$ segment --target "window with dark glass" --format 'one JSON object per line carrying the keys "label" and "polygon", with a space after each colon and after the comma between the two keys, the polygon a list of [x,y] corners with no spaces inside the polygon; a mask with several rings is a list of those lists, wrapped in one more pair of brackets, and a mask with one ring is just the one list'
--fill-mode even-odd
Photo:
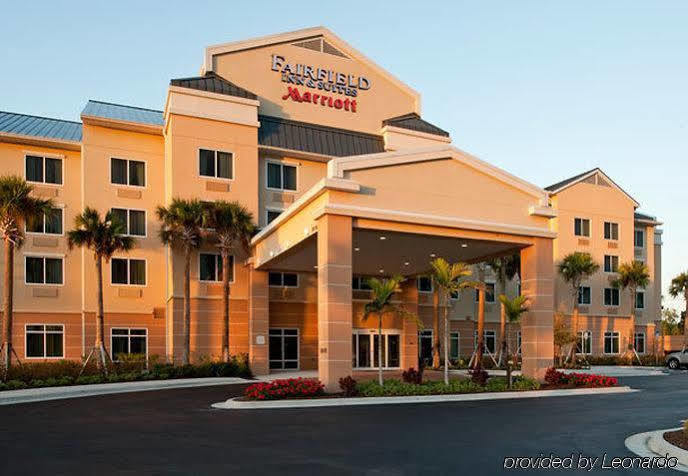
{"label": "window with dark glass", "polygon": [[644,239],[645,235],[644,230],[635,230],[634,237],[634,246],[637,248],[643,248],[644,246]]}
{"label": "window with dark glass", "polygon": [[269,224],[281,214],[283,212],[276,210],[267,210],[267,224]]}
{"label": "window with dark glass", "polygon": [[576,218],[574,220],[574,234],[577,236],[586,237],[590,237],[590,219]]}
{"label": "window with dark glass", "polygon": [[[495,303],[495,283],[485,283],[485,303]],[[478,302],[479,298],[479,290],[475,289],[475,301]]]}
{"label": "window with dark glass", "polygon": [[368,282],[368,278],[359,276],[353,276],[352,279],[352,289],[355,290],[364,290],[366,291],[371,289]]}
{"label": "window with dark glass", "polygon": [[32,182],[55,184],[59,185],[63,183],[62,176],[62,159],[28,155],[27,154],[25,162],[25,173],[27,181]]}
{"label": "window with dark glass", "polygon": [[[493,330],[485,330],[483,334],[483,347],[485,352],[495,353],[496,345],[496,332]],[[474,331],[474,348],[477,348],[477,338],[478,334],[477,331]]]}
{"label": "window with dark glass", "polygon": [[459,336],[460,336],[458,332],[450,332],[450,359],[455,360],[459,360],[460,346],[460,341]]}
{"label": "window with dark glass", "polygon": [[640,354],[644,354],[646,350],[645,349],[645,333],[635,333],[634,338],[635,350]]}
{"label": "window with dark glass", "polygon": [[111,158],[111,183],[119,185],[127,185],[145,187],[145,162],[133,160],[115,158]]}
{"label": "window with dark glass", "polygon": [[134,236],[146,236],[146,224],[145,211],[139,210],[133,210],[117,208],[113,208],[111,211],[114,219],[115,219],[124,225],[124,234]]}
{"label": "window with dark glass", "polygon": [[[222,261],[221,255],[216,253],[199,253],[199,264],[200,268],[199,272],[200,280],[203,281],[218,282],[222,281],[223,274]],[[229,268],[229,281],[233,282],[234,278],[233,273],[234,256],[229,256],[230,265]]]}
{"label": "window with dark glass", "polygon": [[31,256],[25,256],[25,273],[26,283],[33,284],[63,284],[63,258]]}
{"label": "window with dark glass", "polygon": [[269,279],[269,286],[278,287],[298,287],[298,273],[292,273],[270,272],[268,277]]}
{"label": "window with dark glass", "polygon": [[619,232],[619,227],[618,223],[608,222],[604,222],[604,239],[609,240],[618,240]]}
{"label": "window with dark glass", "polygon": [[419,276],[417,279],[417,285],[418,291],[423,292],[430,293],[428,292],[433,292],[433,285],[432,280],[430,277],[424,276]]}
{"label": "window with dark glass", "polygon": [[64,357],[64,326],[52,324],[32,324],[26,326],[25,338],[26,340],[26,358],[60,358]]}
{"label": "window with dark glass", "polygon": [[578,298],[578,304],[581,305],[587,305],[591,304],[591,288],[588,286],[581,286],[579,287]]}
{"label": "window with dark glass", "polygon": [[297,170],[296,166],[272,162],[267,162],[267,188],[294,191],[297,189]]}
{"label": "window with dark glass", "polygon": [[199,149],[199,174],[202,176],[229,179],[233,179],[233,154],[226,152],[204,149]]}
{"label": "window with dark glass", "polygon": [[645,305],[644,300],[645,295],[644,291],[637,291],[636,293],[636,297],[635,308],[638,309],[644,309]]}
{"label": "window with dark glass", "polygon": [[146,285],[146,265],[145,260],[126,258],[111,258],[111,280],[112,284],[131,285]]}
{"label": "window with dark glass", "polygon": [[112,328],[111,333],[111,352],[114,359],[119,360],[122,355],[138,354],[139,355],[147,355],[147,329],[119,328]]}
{"label": "window with dark glass", "polygon": [[62,234],[63,230],[63,214],[61,208],[53,208],[50,212],[27,221],[26,228],[27,232],[33,233],[52,234]]}
{"label": "window with dark glass", "polygon": [[604,333],[604,354],[619,354],[619,332],[614,332],[608,331]]}
{"label": "window with dark glass", "polygon": [[619,306],[620,296],[618,288],[604,288],[604,306]]}
{"label": "window with dark glass", "polygon": [[604,271],[609,273],[618,271],[619,261],[619,257],[612,255],[604,255]]}
{"label": "window with dark glass", "polygon": [[580,354],[591,354],[592,342],[592,333],[589,331],[585,331],[583,332],[578,332],[577,334],[578,340],[577,338],[576,348],[577,346],[576,352]]}
{"label": "window with dark glass", "polygon": [[272,369],[299,369],[299,352],[298,329],[269,329],[269,367]]}

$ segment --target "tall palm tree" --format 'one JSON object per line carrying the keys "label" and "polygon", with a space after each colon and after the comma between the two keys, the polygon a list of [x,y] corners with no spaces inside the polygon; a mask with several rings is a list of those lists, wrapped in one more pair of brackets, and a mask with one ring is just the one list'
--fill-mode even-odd
{"label": "tall palm tree", "polygon": [[70,251],[75,247],[84,247],[93,251],[96,266],[97,284],[96,336],[94,346],[84,363],[84,368],[94,353],[99,357],[99,364],[102,368],[105,375],[107,375],[107,352],[104,345],[104,316],[103,293],[103,278],[102,274],[103,261],[108,262],[114,254],[120,251],[126,252],[132,249],[135,244],[134,238],[124,235],[127,226],[119,220],[109,211],[102,220],[98,211],[87,206],[83,212],[75,217],[75,228],[67,232],[68,244]]}
{"label": "tall palm tree", "polygon": [[[487,263],[495,273],[502,292],[506,294],[506,287],[507,281],[511,281],[520,271],[520,254],[515,254],[488,260]],[[507,345],[506,325],[507,319],[503,302],[500,306],[500,315],[499,358],[498,360],[500,367],[504,359]]]}
{"label": "tall palm tree", "polygon": [[444,380],[445,384],[449,384],[449,332],[448,301],[451,294],[461,292],[463,289],[477,286],[476,282],[467,280],[472,274],[470,266],[462,262],[451,264],[442,258],[435,258],[431,263],[433,280],[437,287],[443,309],[443,321],[444,327],[443,331],[444,361]]}
{"label": "tall palm tree", "polygon": [[476,333],[477,337],[476,347],[472,359],[474,359],[472,368],[479,371],[482,367],[483,354],[484,348],[484,334],[485,312],[485,299],[486,295],[485,274],[485,267],[483,263],[478,264],[478,280],[474,288],[478,291],[478,316]]}
{"label": "tall palm tree", "polygon": [[[523,314],[528,311],[528,298],[522,295],[516,296],[512,299],[510,299],[505,295],[503,294],[498,297],[502,305],[507,319],[510,324],[520,323],[520,319]],[[505,350],[507,365],[507,380],[510,387],[511,385],[511,367],[508,363],[510,359],[510,351],[509,351],[508,342]]]}
{"label": "tall palm tree", "polygon": [[219,200],[207,205],[207,226],[212,230],[211,235],[220,251],[222,262],[222,281],[223,285],[222,302],[223,317],[222,322],[222,358],[224,362],[229,362],[229,318],[230,271],[231,273],[230,257],[233,250],[239,247],[248,252],[250,240],[256,229],[251,212],[237,201],[230,202]]}
{"label": "tall palm tree", "polygon": [[182,332],[183,336],[182,365],[188,365],[190,361],[190,270],[192,253],[203,245],[204,237],[204,228],[206,220],[205,205],[199,200],[174,198],[168,207],[158,206],[156,212],[158,218],[162,223],[159,235],[162,242],[183,254],[184,260],[184,272],[183,297],[184,303]]}
{"label": "tall palm tree", "polygon": [[378,383],[383,386],[383,361],[382,342],[383,336],[382,332],[383,318],[384,314],[389,313],[395,313],[404,317],[409,317],[418,320],[418,317],[392,302],[393,295],[400,291],[400,286],[404,279],[401,275],[395,275],[391,277],[383,279],[373,278],[368,279],[367,282],[371,290],[371,301],[365,304],[363,318],[364,319],[375,315],[378,319],[378,340],[377,344],[378,350]]}
{"label": "tall palm tree", "polygon": [[[562,279],[570,285],[573,304],[573,309],[571,326],[573,335],[577,337],[578,316],[579,312],[578,297],[580,290],[581,283],[599,270],[599,264],[595,262],[591,255],[586,252],[574,252],[565,256],[557,266],[558,272]],[[576,354],[576,345],[574,343],[571,350],[571,359],[572,365],[575,364]]]}
{"label": "tall palm tree", "polygon": [[631,298],[630,323],[630,334],[628,344],[628,353],[631,353],[630,358],[631,364],[633,355],[637,357],[639,362],[641,363],[635,348],[635,334],[636,310],[637,289],[648,286],[650,279],[649,271],[646,265],[640,261],[634,260],[628,263],[623,263],[619,266],[617,278],[613,281],[613,285],[622,289],[628,289]]}
{"label": "tall palm tree", "polygon": [[28,221],[40,217],[49,212],[53,206],[52,201],[33,197],[31,193],[34,189],[22,177],[11,175],[2,175],[0,179],[0,235],[4,242],[5,257],[4,270],[3,307],[1,354],[0,359],[3,363],[3,372],[6,377],[11,365],[11,358],[12,354],[16,355],[12,345],[13,292],[14,268],[14,252],[22,246],[24,241],[24,233],[21,226]]}
{"label": "tall palm tree", "polygon": [[685,322],[688,318],[688,272],[683,272],[672,279],[669,289],[669,293],[672,297],[676,298],[683,295],[685,302],[684,327],[684,341],[683,346],[685,349],[688,344],[688,326]]}

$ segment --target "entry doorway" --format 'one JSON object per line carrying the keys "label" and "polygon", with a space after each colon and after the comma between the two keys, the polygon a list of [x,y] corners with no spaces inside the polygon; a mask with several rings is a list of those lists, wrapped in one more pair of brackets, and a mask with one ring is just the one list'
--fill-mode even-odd
{"label": "entry doorway", "polygon": [[[352,368],[357,369],[376,368],[379,366],[378,355],[378,342],[379,336],[377,330],[373,329],[354,329],[352,335]],[[400,357],[401,331],[392,329],[390,330],[383,330],[382,341],[382,354],[383,358],[382,363],[383,368],[392,369],[396,369],[400,368]]]}
{"label": "entry doorway", "polygon": [[419,343],[418,347],[419,353],[419,362],[426,366],[432,366],[433,354],[433,332],[430,328],[430,330],[423,330],[419,332],[419,337],[418,339]]}
{"label": "entry doorway", "polygon": [[269,368],[275,370],[291,369],[295,370],[299,370],[299,333],[297,328],[271,328],[269,331]]}

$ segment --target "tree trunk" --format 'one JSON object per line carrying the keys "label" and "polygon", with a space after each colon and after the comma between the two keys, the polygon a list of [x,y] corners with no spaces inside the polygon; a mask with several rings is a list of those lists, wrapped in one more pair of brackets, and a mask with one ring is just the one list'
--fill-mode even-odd
{"label": "tree trunk", "polygon": [[635,354],[636,356],[635,341],[635,329],[636,315],[635,311],[636,303],[636,293],[635,289],[631,289],[631,300],[630,323],[630,333],[628,346],[628,350],[630,362],[630,365],[633,365]]}
{"label": "tree trunk", "polygon": [[229,267],[230,263],[229,258],[229,250],[224,248],[221,250],[223,270],[222,281],[223,279],[222,310],[223,314],[222,325],[222,358],[223,362],[229,362],[229,308],[230,304],[229,299],[230,290],[229,277],[230,272]]}
{"label": "tree trunk", "polygon": [[500,348],[499,362],[500,366],[505,360],[508,356],[505,355],[507,346],[506,323],[506,312],[504,304],[500,303]]}
{"label": "tree trunk", "polygon": [[485,287],[480,287],[478,294],[478,311],[477,334],[477,339],[476,360],[474,366],[475,369],[481,369],[482,365],[484,342],[484,332],[485,310]]}
{"label": "tree trunk", "polygon": [[378,337],[378,382],[381,387],[383,384],[383,365],[382,344],[382,337],[383,339],[382,330],[382,326],[383,314],[381,313],[379,314]]}
{"label": "tree trunk", "polygon": [[4,246],[5,250],[4,284],[3,295],[3,309],[2,332],[2,347],[3,378],[7,378],[11,364],[12,346],[12,329],[13,307],[13,277],[14,255],[14,244],[9,238],[5,238]]}
{"label": "tree trunk", "polygon": [[106,377],[108,373],[106,355],[104,345],[104,316],[103,293],[102,260],[102,256],[96,256],[97,284],[97,301],[96,324],[96,330],[95,347],[97,354],[96,358],[98,359],[99,365],[102,369]]}
{"label": "tree trunk", "polygon": [[576,351],[578,343],[578,330],[577,332],[578,324],[579,311],[578,304],[578,292],[577,290],[574,299],[573,313],[572,315],[571,324],[572,334],[575,339],[573,342],[570,354],[571,359],[570,363],[571,367],[575,367],[576,363],[577,353]]}
{"label": "tree trunk", "polygon": [[440,340],[439,317],[439,292],[436,288],[433,293],[433,361],[432,365],[434,369],[439,369],[440,365]]}
{"label": "tree trunk", "polygon": [[447,295],[446,291],[443,291],[443,297],[442,301],[444,309],[443,313],[444,317],[444,359],[444,382],[447,386],[449,383],[449,323],[448,314]]}
{"label": "tree trunk", "polygon": [[190,307],[190,275],[191,253],[191,249],[187,249],[185,252],[184,277],[184,300],[183,323],[183,339],[182,362],[183,365],[188,365],[190,362],[190,316],[191,312]]}

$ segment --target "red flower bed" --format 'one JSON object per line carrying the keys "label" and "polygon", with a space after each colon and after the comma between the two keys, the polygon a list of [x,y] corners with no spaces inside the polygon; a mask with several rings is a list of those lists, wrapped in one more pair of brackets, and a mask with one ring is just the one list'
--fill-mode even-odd
{"label": "red flower bed", "polygon": [[604,376],[595,374],[571,373],[567,373],[561,372],[552,367],[548,369],[545,375],[545,379],[546,383],[552,386],[588,387],[608,387],[615,386],[619,383],[617,378]]}
{"label": "red flower bed", "polygon": [[324,386],[318,379],[291,378],[289,379],[280,379],[269,382],[263,382],[254,384],[246,388],[244,396],[248,399],[253,400],[272,400],[305,397],[312,397],[324,394]]}

